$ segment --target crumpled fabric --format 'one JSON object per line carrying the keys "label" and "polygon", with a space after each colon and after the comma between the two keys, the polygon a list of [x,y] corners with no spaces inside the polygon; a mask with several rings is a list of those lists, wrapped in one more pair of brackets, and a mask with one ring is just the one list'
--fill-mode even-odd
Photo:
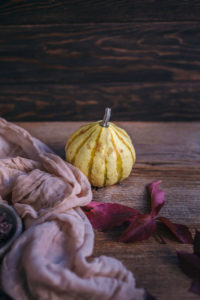
{"label": "crumpled fabric", "polygon": [[0,201],[6,201],[13,206],[23,220],[25,229],[4,258],[1,267],[1,287],[9,296],[16,300],[47,300],[75,299],[88,300],[123,300],[145,299],[145,290],[136,288],[134,278],[131,272],[126,269],[121,262],[113,258],[104,256],[87,259],[92,255],[94,243],[94,234],[90,223],[80,207],[88,204],[92,198],[91,187],[86,177],[75,167],[64,161],[43,143],[21,128],[0,118]]}

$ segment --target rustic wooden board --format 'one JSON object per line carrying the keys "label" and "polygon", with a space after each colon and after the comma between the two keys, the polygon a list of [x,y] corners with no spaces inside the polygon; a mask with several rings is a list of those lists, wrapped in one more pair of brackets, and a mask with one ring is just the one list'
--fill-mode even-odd
{"label": "rustic wooden board", "polygon": [[0,24],[39,24],[52,23],[56,24],[63,23],[73,23],[96,22],[121,22],[148,21],[150,20],[155,21],[171,20],[175,21],[182,20],[200,20],[200,3],[196,0],[191,1],[189,0],[180,1],[176,0],[161,1],[151,0],[152,1],[147,0],[143,1],[139,0],[108,0],[100,0],[94,1],[90,0],[82,1],[80,0],[76,1],[56,0],[50,1],[34,0],[26,1],[20,0],[16,1],[12,0],[0,1]]}
{"label": "rustic wooden board", "polygon": [[[109,202],[113,202],[122,203],[138,209],[142,212],[148,211],[149,207],[146,190],[146,185],[157,179],[163,180],[162,187],[166,193],[166,203],[162,211],[162,215],[168,217],[175,222],[181,222],[188,225],[194,231],[195,228],[200,229],[200,203],[199,199],[200,191],[200,123],[170,123],[120,122],[117,124],[127,130],[133,141],[136,149],[137,157],[136,165],[128,179],[124,180],[122,184],[96,190],[93,190],[94,200]],[[200,298],[187,291],[190,286],[191,281],[187,276],[182,273],[178,265],[176,250],[191,250],[191,245],[183,245],[175,241],[166,231],[165,234],[169,241],[166,245],[160,244],[152,237],[148,241],[140,242],[133,244],[122,244],[116,242],[117,231],[110,234],[96,232],[94,256],[103,254],[113,256],[121,260],[135,274],[137,281],[137,285],[145,287],[155,296],[160,300],[179,300],[198,299]],[[63,122],[51,123],[46,122],[42,123],[17,123],[42,140],[50,146],[60,155],[64,158],[64,149],[65,143],[70,134],[79,127],[83,123]]]}
{"label": "rustic wooden board", "polygon": [[70,25],[16,26],[0,26],[0,84],[45,83],[55,83],[74,84],[120,82],[147,82],[200,81],[200,66],[199,62],[200,50],[200,23],[183,22],[181,25],[176,23],[164,23],[110,24]]}
{"label": "rustic wooden board", "polygon": [[191,121],[200,120],[200,103],[199,99],[200,91],[200,86],[198,82],[189,82],[187,83],[177,82],[175,83],[127,83],[87,84],[67,85],[53,84],[31,84],[23,85],[12,84],[12,88],[7,84],[1,86],[0,91],[0,115],[8,120],[15,121],[76,121],[87,120],[89,121],[101,119],[106,105],[112,108],[112,120],[131,121]]}

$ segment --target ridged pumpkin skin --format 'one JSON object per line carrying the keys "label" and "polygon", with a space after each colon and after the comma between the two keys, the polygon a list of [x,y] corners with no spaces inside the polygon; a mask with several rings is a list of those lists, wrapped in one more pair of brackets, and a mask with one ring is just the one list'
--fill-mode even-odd
{"label": "ridged pumpkin skin", "polygon": [[66,160],[77,167],[85,174],[92,185],[98,187],[112,185],[128,177],[132,169],[136,156],[135,151],[130,138],[126,132],[122,129],[110,122],[108,127],[102,127],[99,122],[96,122],[84,125],[72,134],[68,140],[65,148],[66,156]]}

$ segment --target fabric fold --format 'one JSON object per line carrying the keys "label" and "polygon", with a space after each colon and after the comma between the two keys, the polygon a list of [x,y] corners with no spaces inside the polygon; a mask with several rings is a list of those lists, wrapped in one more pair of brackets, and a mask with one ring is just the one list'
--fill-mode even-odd
{"label": "fabric fold", "polygon": [[131,272],[126,269],[120,261],[110,257],[102,256],[88,260],[87,258],[92,255],[94,243],[94,234],[90,223],[80,207],[88,204],[92,199],[92,193],[90,185],[86,177],[78,169],[64,161],[42,142],[32,136],[24,129],[1,118],[0,119],[0,201],[6,201],[14,207],[24,222],[25,230],[15,242],[3,260],[1,268],[1,287],[8,295],[17,300],[26,300],[35,299],[40,300],[77,299],[98,300],[145,299],[145,290],[135,288],[135,281]]}

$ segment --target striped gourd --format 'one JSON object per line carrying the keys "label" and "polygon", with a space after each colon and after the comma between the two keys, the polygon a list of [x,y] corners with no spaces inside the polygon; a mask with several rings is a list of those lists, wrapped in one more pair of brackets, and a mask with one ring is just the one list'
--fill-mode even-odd
{"label": "striped gourd", "polygon": [[99,121],[84,125],[72,134],[68,140],[65,148],[66,154],[66,160],[80,169],[87,177],[92,185],[95,186],[100,187],[114,184],[121,181],[129,176],[135,161],[136,154],[130,138],[126,132],[122,129],[110,122],[109,122],[111,110],[107,107],[103,121]]}

